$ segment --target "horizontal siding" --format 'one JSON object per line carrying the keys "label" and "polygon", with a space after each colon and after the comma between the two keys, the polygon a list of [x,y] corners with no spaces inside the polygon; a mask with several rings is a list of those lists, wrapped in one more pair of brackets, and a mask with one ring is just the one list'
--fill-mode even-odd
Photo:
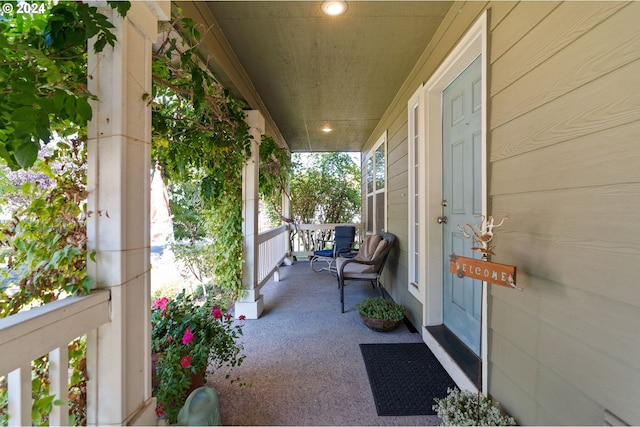
{"label": "horizontal siding", "polygon": [[544,105],[544,108],[538,108],[503,125],[493,129],[492,134],[491,160],[494,161],[542,148],[569,140],[640,120],[640,78],[640,59],[598,79],[591,84],[582,87]]}
{"label": "horizontal siding", "polygon": [[[619,10],[605,22],[597,26],[591,31],[580,37],[548,60],[522,77],[492,98],[492,127],[497,127],[549,102],[558,97],[587,84],[623,66],[640,58],[640,25],[623,32],[618,29],[626,24],[628,13],[637,13],[640,3],[635,3]],[[545,85],[538,85],[533,92],[531,87],[541,81],[545,81]],[[610,43],[599,43],[607,39]]]}
{"label": "horizontal siding", "polygon": [[[495,67],[492,72],[491,96],[495,95],[524,75],[531,71],[603,21],[626,5],[622,2],[566,2],[553,10],[549,15],[533,17],[523,17],[517,20],[507,18],[492,33],[492,44],[507,45],[512,26],[538,24],[520,40],[510,40],[514,43],[497,61],[492,57],[490,61]],[[526,7],[527,1],[519,4],[510,15],[517,16],[517,8]],[[501,38],[501,27],[509,28],[503,42]],[[538,7],[547,7],[543,1]],[[533,18],[545,18],[538,22]]]}
{"label": "horizontal siding", "polygon": [[490,392],[523,424],[602,425],[606,409],[632,425],[640,424],[640,363],[637,357],[640,351],[640,292],[634,267],[640,259],[640,229],[637,225],[640,211],[640,61],[640,3],[606,2],[527,3],[522,1],[503,14],[491,33],[489,156],[491,213],[498,217],[508,213],[509,219],[497,234],[495,261],[518,266],[518,285],[525,289],[521,292],[495,286],[490,287]]}
{"label": "horizontal siding", "polygon": [[[493,3],[491,10],[491,24],[492,30],[491,34],[490,53],[491,62],[494,62],[504,55],[513,45],[518,43],[522,39],[542,20],[552,11],[560,5],[560,2],[550,1],[543,2],[522,2],[517,4],[517,8],[513,3],[500,4],[502,3]],[[508,14],[507,19],[503,25],[497,25],[501,20],[501,9],[504,15]]]}
{"label": "horizontal siding", "polygon": [[[535,150],[516,156],[503,159],[492,163],[492,176],[491,185],[493,197],[516,193],[526,193],[561,189],[611,185],[623,182],[640,182],[640,176],[640,138],[640,120],[547,147],[543,150]],[[542,175],[537,165],[546,165]],[[505,179],[500,177],[510,177]]]}

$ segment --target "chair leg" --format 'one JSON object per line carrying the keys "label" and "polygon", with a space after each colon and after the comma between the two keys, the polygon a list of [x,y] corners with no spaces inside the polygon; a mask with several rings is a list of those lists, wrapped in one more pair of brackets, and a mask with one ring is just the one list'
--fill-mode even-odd
{"label": "chair leg", "polygon": [[383,288],[378,280],[376,280],[377,287],[378,287],[381,293],[382,298],[385,298],[384,292],[384,288]]}
{"label": "chair leg", "polygon": [[345,282],[341,281],[339,283],[340,290],[341,308],[341,312],[344,313],[344,283]]}

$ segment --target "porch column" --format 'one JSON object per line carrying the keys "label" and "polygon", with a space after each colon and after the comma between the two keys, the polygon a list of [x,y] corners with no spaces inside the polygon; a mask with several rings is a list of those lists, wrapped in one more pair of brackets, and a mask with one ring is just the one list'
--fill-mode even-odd
{"label": "porch column", "polygon": [[242,277],[244,294],[240,300],[236,302],[234,313],[236,318],[243,315],[248,319],[258,319],[263,310],[263,298],[258,288],[258,270],[257,265],[259,261],[258,250],[258,217],[259,209],[258,204],[259,198],[258,189],[259,167],[259,144],[265,128],[265,119],[258,110],[246,111],[246,121],[250,127],[250,133],[253,137],[251,145],[251,155],[243,169],[243,182],[242,186],[243,202],[243,232],[244,236],[243,259],[244,259]]}
{"label": "porch column", "polygon": [[168,20],[170,16],[170,2],[149,1],[133,2],[125,20],[108,6],[100,10],[114,23],[117,40],[114,48],[107,46],[102,53],[94,54],[92,41],[89,46],[88,89],[99,98],[93,105],[93,118],[88,127],[88,229],[89,248],[96,251],[96,262],[87,261],[89,273],[95,280],[97,288],[109,289],[111,294],[111,321],[88,336],[88,425],[156,425],[155,400],[151,395],[150,338],[150,183],[151,109],[142,94],[151,94],[151,62],[152,44],[157,38],[159,20]]}

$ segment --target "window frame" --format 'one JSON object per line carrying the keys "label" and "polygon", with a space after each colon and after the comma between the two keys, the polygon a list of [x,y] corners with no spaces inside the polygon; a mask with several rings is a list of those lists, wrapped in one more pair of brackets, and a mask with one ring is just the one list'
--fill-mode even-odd
{"label": "window frame", "polygon": [[[388,175],[387,168],[387,131],[385,130],[381,136],[369,151],[365,157],[365,204],[366,232],[370,234],[375,234],[387,229],[387,179]],[[377,155],[380,151],[382,148],[382,158],[383,162],[382,169],[378,171],[378,159]],[[382,224],[378,224],[377,215],[379,209],[383,209],[382,220]],[[379,207],[379,194],[384,198],[383,205]],[[378,174],[383,173],[382,180]],[[369,207],[370,197],[371,199],[371,210]],[[380,180],[383,186],[379,189]]]}
{"label": "window frame", "polygon": [[407,285],[409,293],[423,303],[424,297],[424,281],[426,276],[425,263],[419,261],[420,257],[425,258],[426,252],[426,247],[424,235],[425,213],[424,202],[426,198],[425,187],[426,183],[425,172],[426,159],[424,105],[424,88],[422,84],[408,101],[408,134],[407,138],[408,150],[408,249],[408,266]]}

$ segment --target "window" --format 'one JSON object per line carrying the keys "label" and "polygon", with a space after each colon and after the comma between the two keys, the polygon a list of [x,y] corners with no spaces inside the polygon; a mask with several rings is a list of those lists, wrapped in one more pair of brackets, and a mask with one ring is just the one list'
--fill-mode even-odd
{"label": "window", "polygon": [[424,201],[424,189],[421,185],[421,169],[423,169],[423,163],[420,156],[424,149],[424,138],[422,129],[424,124],[422,118],[423,90],[422,85],[408,102],[408,194],[409,224],[408,235],[409,257],[408,286],[409,292],[421,301],[423,275],[420,270],[423,263],[420,262],[421,252],[420,248],[421,218]]}
{"label": "window", "polygon": [[386,178],[386,131],[376,143],[372,151],[367,155],[366,162],[366,231],[369,233],[377,233],[386,228],[385,222],[386,218],[386,198],[385,194]]}

